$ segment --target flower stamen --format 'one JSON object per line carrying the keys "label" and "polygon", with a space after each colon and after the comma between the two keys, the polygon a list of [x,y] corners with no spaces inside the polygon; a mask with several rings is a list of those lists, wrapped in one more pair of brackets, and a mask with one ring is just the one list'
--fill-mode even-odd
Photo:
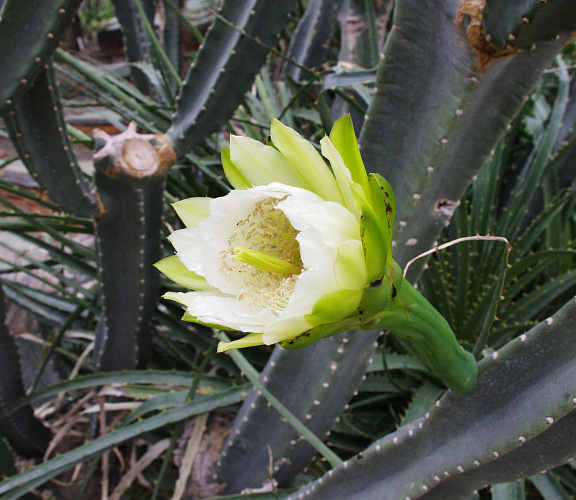
{"label": "flower stamen", "polygon": [[299,231],[294,228],[285,214],[276,206],[288,197],[279,198],[270,197],[257,201],[250,214],[236,224],[237,230],[228,237],[228,249],[221,251],[222,265],[229,279],[239,279],[242,284],[242,290],[238,296],[238,300],[244,300],[257,310],[267,308],[277,312],[285,309],[292,294],[298,277],[304,269],[300,254],[299,244],[296,238]]}

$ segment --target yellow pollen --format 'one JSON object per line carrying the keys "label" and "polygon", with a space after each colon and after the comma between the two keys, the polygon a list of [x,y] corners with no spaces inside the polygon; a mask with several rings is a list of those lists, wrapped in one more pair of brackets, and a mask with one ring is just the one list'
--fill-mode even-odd
{"label": "yellow pollen", "polygon": [[299,244],[296,238],[298,232],[291,224],[286,215],[275,205],[286,199],[287,195],[281,199],[269,197],[255,203],[253,210],[246,218],[237,223],[237,230],[229,236],[229,247],[221,252],[222,266],[230,279],[234,276],[241,279],[243,289],[237,299],[246,301],[253,307],[260,309],[268,308],[277,311],[282,311],[286,306],[292,294],[299,275],[304,268],[300,255]]}

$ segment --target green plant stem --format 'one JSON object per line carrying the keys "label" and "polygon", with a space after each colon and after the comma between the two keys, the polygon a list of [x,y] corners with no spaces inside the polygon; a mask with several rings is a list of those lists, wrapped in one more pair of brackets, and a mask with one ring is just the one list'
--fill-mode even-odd
{"label": "green plant stem", "polygon": [[435,376],[441,379],[444,384],[454,392],[467,392],[476,386],[478,368],[474,357],[459,345],[448,323],[430,303],[404,279],[396,294],[384,310],[378,314],[375,320],[369,324],[369,328],[381,328],[408,340]]}
{"label": "green plant stem", "polygon": [[[299,420],[272,394],[267,389],[259,380],[259,374],[247,360],[239,350],[231,350],[227,352],[240,369],[246,376],[257,390],[261,392],[268,401],[272,407],[274,407],[302,436],[312,446],[334,467],[343,461]],[[218,339],[224,342],[230,342],[229,338],[223,331],[218,331],[216,335]]]}

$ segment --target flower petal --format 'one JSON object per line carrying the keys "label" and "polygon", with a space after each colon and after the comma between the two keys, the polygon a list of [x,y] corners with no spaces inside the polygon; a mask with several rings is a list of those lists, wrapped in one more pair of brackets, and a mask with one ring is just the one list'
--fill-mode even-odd
{"label": "flower petal", "polygon": [[341,194],[346,207],[358,217],[359,213],[356,201],[352,191],[351,186],[353,183],[351,175],[348,169],[339,153],[335,148],[327,136],[320,141],[322,154],[329,160]]}
{"label": "flower petal", "polygon": [[218,353],[226,351],[230,349],[237,349],[247,347],[251,347],[260,345],[264,344],[261,333],[252,333],[240,339],[234,341],[228,342],[219,342],[217,349]]}
{"label": "flower petal", "polygon": [[218,296],[214,295],[210,296],[204,294],[198,296],[191,301],[187,308],[188,313],[204,323],[222,325],[235,330],[254,333],[263,333],[267,325],[278,318],[270,309],[256,310],[245,301],[238,300],[234,297]]}
{"label": "flower petal", "polygon": [[230,138],[230,160],[238,169],[245,178],[254,186],[267,185],[273,182],[277,182],[306,189],[309,188],[292,166],[275,148],[263,144],[251,138],[231,135]]}
{"label": "flower petal", "polygon": [[333,323],[344,319],[354,315],[358,315],[358,307],[363,294],[363,290],[354,290],[340,289],[331,293],[323,295],[314,305],[311,313],[305,316],[306,321],[314,326]]}
{"label": "flower petal", "polygon": [[337,247],[337,257],[334,266],[334,273],[338,288],[353,290],[363,290],[368,282],[366,265],[364,259],[364,252],[362,244],[359,240],[348,240]]}
{"label": "flower petal", "polygon": [[295,197],[289,197],[277,205],[278,209],[282,210],[287,217],[294,228],[300,231],[305,231],[311,229],[328,245],[335,246],[349,239],[360,239],[359,223],[355,216],[341,204],[321,201],[317,203],[309,203],[303,204]]}
{"label": "flower petal", "polygon": [[340,155],[344,163],[350,172],[352,180],[361,186],[369,202],[370,200],[370,192],[368,184],[368,179],[365,167],[361,157],[356,138],[351,117],[349,114],[337,119],[330,132],[330,140]]}
{"label": "flower petal", "polygon": [[214,288],[209,285],[204,278],[189,270],[180,260],[177,256],[170,256],[154,264],[157,269],[164,274],[171,280],[180,285],[186,288],[194,290],[214,290]]}
{"label": "flower petal", "polygon": [[291,317],[286,317],[269,324],[263,336],[263,340],[266,345],[269,345],[294,338],[296,336],[310,329],[311,325],[305,320],[303,316],[295,316]]}
{"label": "flower petal", "polygon": [[163,295],[162,296],[163,299],[171,300],[176,302],[182,305],[187,306],[189,302],[189,301],[186,296],[188,294],[185,292],[168,292]]}
{"label": "flower petal", "polygon": [[343,200],[334,177],[327,165],[311,143],[305,140],[294,130],[281,124],[278,120],[273,120],[271,127],[271,138],[274,145],[304,181],[307,188],[320,196],[327,201],[334,201],[342,204]]}
{"label": "flower petal", "polygon": [[[332,262],[327,262],[322,268],[309,269],[300,275],[294,289],[294,291],[285,308],[280,314],[280,319],[283,321],[289,318],[302,318],[298,324],[302,327],[297,331],[292,334],[299,333],[307,330],[306,323],[304,319],[306,315],[311,313],[314,304],[325,294],[337,290],[336,282],[333,271]],[[274,325],[275,330],[283,325]],[[267,330],[270,334],[273,330]]]}
{"label": "flower petal", "polygon": [[210,216],[209,205],[210,198],[195,197],[182,200],[177,202],[172,205],[177,214],[187,227],[190,228],[196,227],[200,221]]}
{"label": "flower petal", "polygon": [[242,173],[234,163],[230,159],[230,148],[222,148],[221,155],[222,165],[224,170],[224,174],[232,186],[236,189],[243,190],[252,187],[251,183]]}

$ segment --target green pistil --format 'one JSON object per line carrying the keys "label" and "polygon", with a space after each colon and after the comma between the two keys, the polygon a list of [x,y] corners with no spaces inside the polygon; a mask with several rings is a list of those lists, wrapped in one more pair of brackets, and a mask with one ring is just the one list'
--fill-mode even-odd
{"label": "green pistil", "polygon": [[259,270],[282,274],[292,275],[293,274],[300,274],[301,270],[299,267],[291,263],[262,252],[241,247],[235,247],[234,250],[235,256],[233,256],[234,259],[247,264]]}

